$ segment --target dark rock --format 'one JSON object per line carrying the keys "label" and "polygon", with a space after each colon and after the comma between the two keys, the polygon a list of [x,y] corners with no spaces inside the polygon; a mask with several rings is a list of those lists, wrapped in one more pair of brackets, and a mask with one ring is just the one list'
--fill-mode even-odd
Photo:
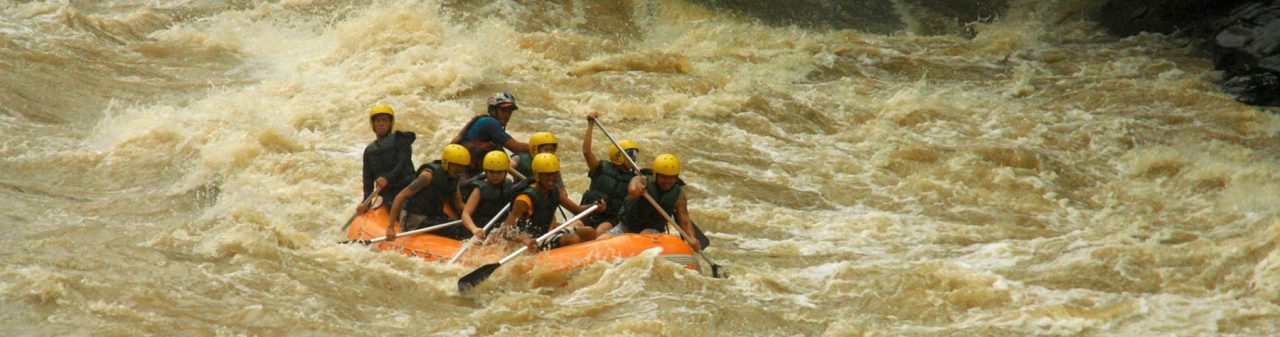
{"label": "dark rock", "polygon": [[874,33],[885,34],[906,30],[920,35],[965,34],[965,23],[988,20],[1003,14],[1008,9],[1008,0],[691,0],[709,8],[729,11],[753,17],[768,24],[783,25],[793,25],[809,28],[832,29],[854,29]]}
{"label": "dark rock", "polygon": [[1280,105],[1280,45],[1280,4],[1273,0],[1110,0],[1101,5],[1092,15],[1093,19],[1113,35],[1127,36],[1145,32],[1160,33],[1186,37],[1204,42],[1198,44],[1213,58],[1216,69],[1223,71],[1221,82],[1224,91],[1234,94],[1242,102],[1249,104],[1275,106]]}
{"label": "dark rock", "polygon": [[1178,34],[1199,35],[1210,33],[1207,28],[1208,21],[1223,16],[1230,10],[1243,3],[1258,2],[1257,0],[1112,0],[1105,3],[1093,13],[1092,18],[1113,35],[1128,36],[1143,32],[1160,33],[1170,35]]}
{"label": "dark rock", "polygon": [[1223,71],[1222,85],[1224,90],[1237,96],[1238,100],[1248,104],[1274,106],[1280,105],[1280,4],[1272,3],[1251,3],[1237,7],[1224,17],[1211,22],[1211,27],[1216,31],[1211,48],[1214,58],[1215,68]]}
{"label": "dark rock", "polygon": [[1280,77],[1274,72],[1255,72],[1253,73],[1238,74],[1226,79],[1222,84],[1224,90],[1237,96],[1238,100],[1244,103],[1254,105],[1275,106],[1280,105]]}
{"label": "dark rock", "polygon": [[1218,46],[1228,48],[1237,48],[1242,47],[1249,43],[1253,39],[1254,31],[1240,27],[1233,26],[1219,32],[1215,38],[1215,42]]}

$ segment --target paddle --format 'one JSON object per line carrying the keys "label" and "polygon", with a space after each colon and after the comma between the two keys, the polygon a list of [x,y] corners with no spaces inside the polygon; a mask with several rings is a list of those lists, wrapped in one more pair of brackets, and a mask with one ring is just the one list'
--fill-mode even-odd
{"label": "paddle", "polygon": [[709,239],[696,223],[691,221],[691,226],[694,231],[694,237],[698,240],[700,244],[702,249],[706,249],[710,245],[710,241]]}
{"label": "paddle", "polygon": [[[403,237],[416,234],[429,232],[448,227],[457,225],[462,223],[461,219],[452,221],[432,226],[400,233],[397,237]],[[369,244],[381,242],[386,240],[386,236],[380,236],[369,240],[347,240],[339,242],[341,244],[358,243]]]}
{"label": "paddle", "polygon": [[519,179],[523,181],[527,179],[523,174],[514,169],[508,169],[508,173]]}
{"label": "paddle", "polygon": [[[688,233],[671,218],[649,194],[646,192],[641,194],[657,212],[662,215],[664,219],[670,226],[675,228],[681,234],[683,238],[693,237]],[[598,120],[594,123],[620,151],[633,168],[639,168],[633,158],[625,151],[621,151],[622,147],[609,133]],[[720,278],[720,270],[722,267],[705,256],[701,250],[694,251],[712,266],[713,277]],[[709,241],[703,242],[700,238],[694,237],[702,243],[704,249],[709,245]]]}
{"label": "paddle", "polygon": [[[460,293],[464,293],[485,280],[498,268],[503,264],[516,257],[528,250],[528,246],[526,245],[497,262],[483,266],[464,276],[458,282],[458,288]],[[557,232],[595,211],[599,208],[599,205],[592,205],[592,206],[539,237],[536,241],[537,246],[541,244],[547,239]]]}
{"label": "paddle", "polygon": [[[363,206],[370,203],[379,197],[380,187],[375,186],[375,187],[369,197],[361,202],[358,206]],[[343,231],[346,231],[349,226],[360,213],[356,211],[345,223],[342,228]],[[370,209],[374,209],[377,207],[370,207]],[[379,202],[379,207],[381,204]]]}
{"label": "paddle", "polygon": [[[482,228],[482,232],[486,234],[486,239],[488,238],[487,234],[492,225],[497,222],[497,220],[503,217],[511,208],[511,203],[509,203],[501,210]],[[474,241],[474,237],[470,240],[468,240],[460,250],[445,263],[447,264],[452,264],[466,251],[470,248]]]}

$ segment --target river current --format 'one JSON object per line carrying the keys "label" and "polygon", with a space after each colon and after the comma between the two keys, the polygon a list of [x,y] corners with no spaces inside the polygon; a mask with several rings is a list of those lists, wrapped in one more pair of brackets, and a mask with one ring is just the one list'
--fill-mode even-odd
{"label": "river current", "polygon": [[[923,35],[908,29],[889,34],[775,25],[685,1],[0,1],[0,206],[0,334],[9,336],[146,335],[277,336],[489,335],[786,336],[1268,336],[1280,334],[1280,120],[1271,112],[1239,103],[1217,88],[1211,62],[1186,40],[1152,33],[1117,39],[1076,15],[1088,1],[1012,1],[1005,15],[969,24],[971,34]],[[431,161],[470,117],[482,112],[488,94],[511,91],[521,107],[507,128],[519,140],[543,130],[559,135],[564,182],[575,200],[589,184],[580,148],[588,112],[597,111],[613,135],[638,141],[642,164],[665,152],[681,157],[692,216],[713,241],[704,254],[730,271],[726,280],[687,270],[652,255],[594,265],[572,273],[499,271],[474,293],[459,295],[455,282],[472,270],[336,242],[360,195],[361,152],[373,138],[366,111],[377,103],[394,106],[399,130],[416,132],[415,163]],[[593,151],[602,156],[608,141],[597,131]]]}

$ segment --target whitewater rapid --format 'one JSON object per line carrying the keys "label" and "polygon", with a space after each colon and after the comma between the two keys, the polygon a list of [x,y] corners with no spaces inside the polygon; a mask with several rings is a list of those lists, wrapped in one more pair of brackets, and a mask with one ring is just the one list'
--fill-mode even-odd
{"label": "whitewater rapid", "polygon": [[[971,24],[972,34],[921,35],[909,30],[886,34],[763,24],[745,16],[683,1],[376,1],[301,1],[251,3],[136,1],[101,3],[7,2],[0,11],[0,221],[0,331],[16,336],[111,335],[513,335],[1132,336],[1265,336],[1280,333],[1280,142],[1280,122],[1270,111],[1238,103],[1217,88],[1211,62],[1177,38],[1152,33],[1117,39],[1073,15],[1089,5],[1070,1],[1014,1],[1000,18]],[[519,140],[541,130],[557,133],[566,185],[575,201],[588,184],[580,149],[586,114],[597,110],[612,134],[640,142],[642,163],[665,151],[681,157],[692,216],[714,241],[705,254],[728,267],[732,278],[714,279],[649,256],[595,265],[573,273],[497,273],[476,294],[460,295],[455,282],[471,270],[335,242],[360,195],[360,152],[372,139],[365,113],[376,103],[394,106],[399,129],[418,133],[413,160],[426,163],[496,91],[512,92],[522,107],[507,128]],[[604,138],[596,134],[594,152],[606,152]]]}

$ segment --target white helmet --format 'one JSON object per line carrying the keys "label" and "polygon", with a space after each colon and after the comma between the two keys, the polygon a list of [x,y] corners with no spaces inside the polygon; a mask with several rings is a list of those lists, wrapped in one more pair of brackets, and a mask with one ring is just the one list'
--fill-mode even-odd
{"label": "white helmet", "polygon": [[517,110],[516,101],[513,95],[506,92],[500,92],[493,95],[488,98],[488,109],[491,111],[496,110],[499,108],[504,108],[509,107],[513,110]]}

